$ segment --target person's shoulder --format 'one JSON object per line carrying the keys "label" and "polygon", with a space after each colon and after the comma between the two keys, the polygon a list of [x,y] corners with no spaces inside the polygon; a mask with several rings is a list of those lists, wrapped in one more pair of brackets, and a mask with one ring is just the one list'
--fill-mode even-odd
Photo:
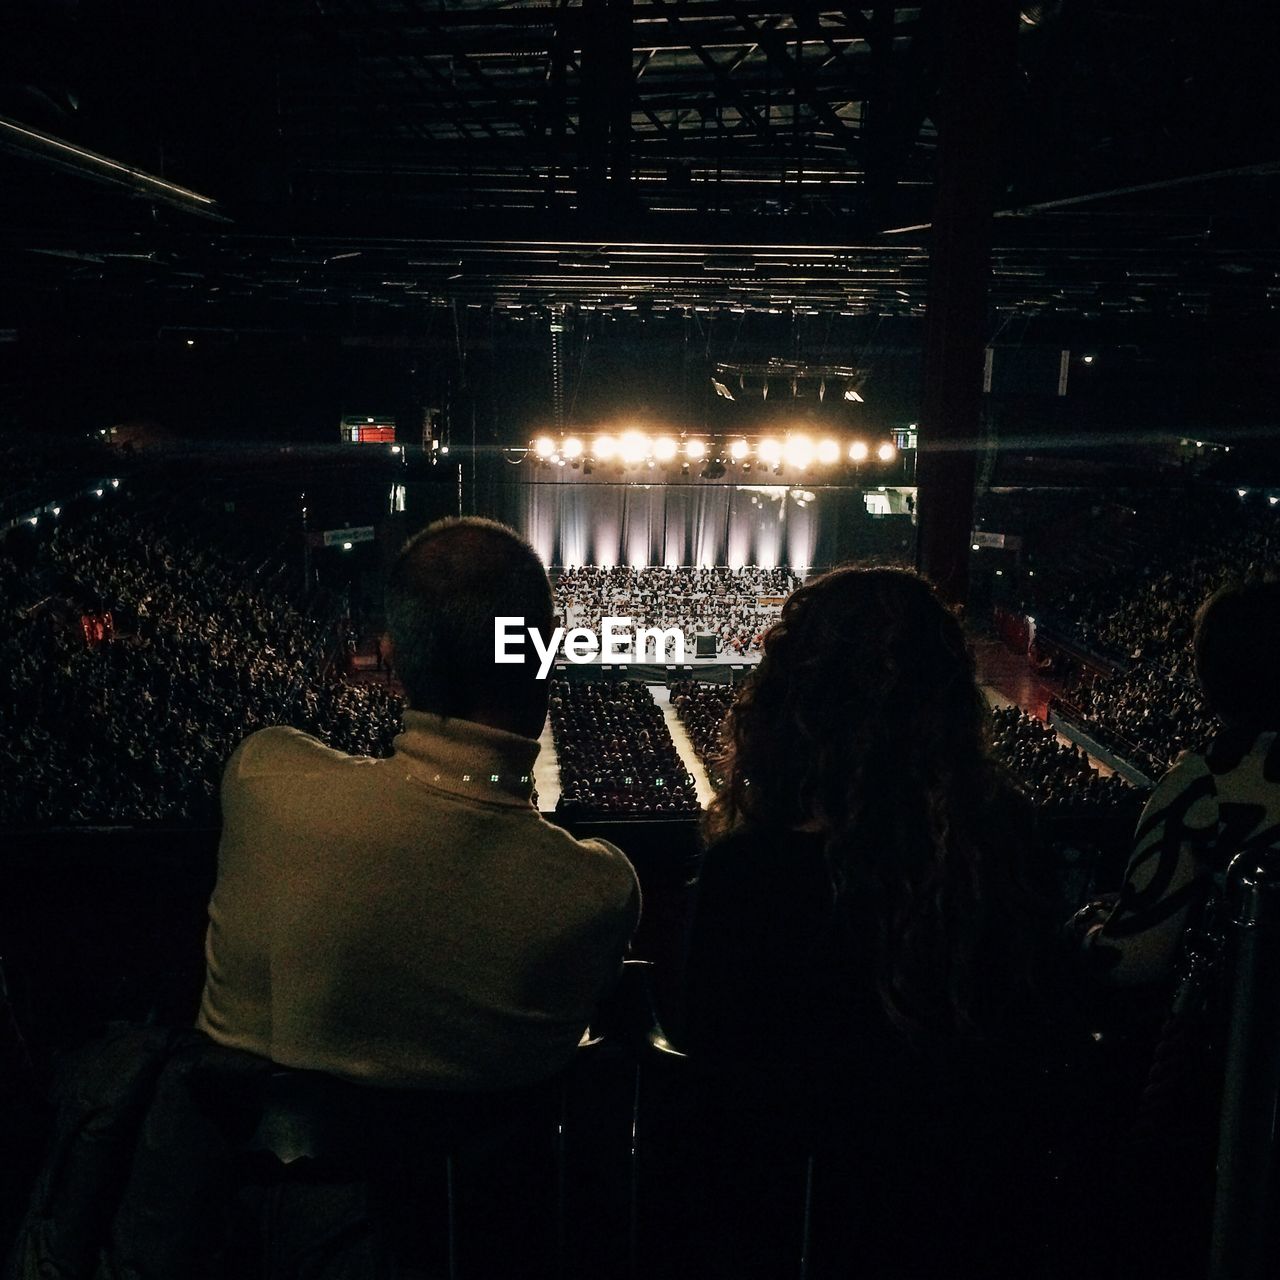
{"label": "person's shoulder", "polygon": [[1202,841],[1208,838],[1216,828],[1219,818],[1217,777],[1204,756],[1193,752],[1184,752],[1160,779],[1146,802],[1135,835],[1136,846],[1142,847],[1159,833],[1177,830],[1194,841]]}
{"label": "person's shoulder", "polygon": [[256,731],[241,742],[229,760],[226,772],[227,779],[248,779],[286,772],[317,772],[361,761],[327,746],[315,737],[290,726],[278,725]]}
{"label": "person's shoulder", "polygon": [[577,838],[567,831],[540,818],[546,836],[550,838],[567,858],[575,884],[584,889],[589,886],[602,903],[622,908],[634,901],[639,909],[640,889],[638,876],[631,862],[619,847],[599,837]]}
{"label": "person's shoulder", "polygon": [[1261,767],[1268,781],[1280,781],[1280,736],[1274,731],[1255,732],[1224,730],[1216,735],[1205,754],[1205,765],[1216,777],[1233,772],[1243,767],[1252,772]]}
{"label": "person's shoulder", "polygon": [[592,865],[610,873],[617,879],[636,882],[636,874],[633,866],[626,854],[616,845],[600,837],[591,837],[574,841],[584,853]]}
{"label": "person's shoulder", "polygon": [[1164,804],[1193,786],[1202,787],[1208,785],[1210,789],[1215,772],[1205,755],[1189,751],[1183,751],[1157,783],[1149,803]]}
{"label": "person's shoulder", "polygon": [[625,878],[634,879],[635,875],[631,862],[619,847],[600,837],[578,838],[564,828],[538,814],[537,819],[539,833],[543,842],[568,858],[571,864],[582,869],[585,874],[595,873],[605,878]]}

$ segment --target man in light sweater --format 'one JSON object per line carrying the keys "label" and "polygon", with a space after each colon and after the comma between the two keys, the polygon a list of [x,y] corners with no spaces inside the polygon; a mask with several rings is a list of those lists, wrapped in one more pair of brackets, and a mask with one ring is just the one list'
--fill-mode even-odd
{"label": "man in light sweater", "polygon": [[547,707],[548,681],[536,679],[537,662],[498,665],[494,659],[494,618],[519,615],[547,636],[552,628],[552,595],[545,571],[532,548],[508,527],[475,518],[438,522],[411,539],[392,566],[386,595],[391,658],[408,695],[403,727],[391,759],[351,758],[292,728],[274,727],[250,735],[232,755],[222,782],[223,829],[206,945],[207,973],[198,1026],[217,1041],[276,1061],[378,1086],[451,1090],[502,1090],[543,1080],[567,1065],[600,998],[611,987],[640,912],[634,870],[619,850],[601,840],[579,841],[543,820],[531,804],[532,768]]}

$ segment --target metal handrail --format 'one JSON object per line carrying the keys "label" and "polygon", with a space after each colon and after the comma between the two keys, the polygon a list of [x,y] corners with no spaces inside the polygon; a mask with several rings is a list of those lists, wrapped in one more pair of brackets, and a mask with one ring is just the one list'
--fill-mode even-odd
{"label": "metal handrail", "polygon": [[1232,860],[1227,876],[1232,938],[1232,975],[1229,1028],[1220,1126],[1209,1280],[1258,1280],[1273,1274],[1274,1259],[1268,1256],[1277,1173],[1276,1148],[1280,1110],[1280,1008],[1273,985],[1280,970],[1280,849],[1243,851]]}

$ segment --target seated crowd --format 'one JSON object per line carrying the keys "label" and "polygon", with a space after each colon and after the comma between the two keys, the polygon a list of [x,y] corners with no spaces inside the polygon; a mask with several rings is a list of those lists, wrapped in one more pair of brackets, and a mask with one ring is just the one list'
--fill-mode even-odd
{"label": "seated crowd", "polygon": [[718,654],[733,656],[759,652],[764,633],[778,617],[777,605],[761,605],[760,598],[777,599],[787,596],[798,584],[798,578],[790,569],[749,566],[739,568],[648,567],[644,568],[586,566],[561,570],[555,582],[556,606],[566,628],[585,627],[599,632],[603,617],[632,617],[635,626],[682,629],[686,656],[694,656],[696,635],[706,633],[715,635]]}
{"label": "seated crowd", "polygon": [[725,718],[732,703],[735,691],[733,685],[704,683],[693,680],[674,682],[670,690],[671,702],[689,737],[690,741],[707,771],[710,782],[717,790],[724,783],[722,763],[724,752],[722,734]]}
{"label": "seated crowd", "polygon": [[[993,758],[1007,769],[1017,785],[1039,809],[1057,811],[1098,810],[1127,801],[1135,791],[1119,774],[1104,775],[1094,768],[1083,749],[1062,743],[1052,728],[1016,707],[993,709],[990,746]],[[723,734],[725,718],[734,700],[733,686],[687,680],[671,685],[671,700],[716,790],[725,782],[723,769],[726,750]]]}
{"label": "seated crowd", "polygon": [[1051,727],[1016,707],[993,709],[991,745],[993,757],[1007,768],[1019,786],[1039,808],[1058,811],[1100,809],[1125,801],[1133,796],[1135,790],[1118,774],[1103,775],[1092,765],[1082,747],[1064,744]]}
{"label": "seated crowd", "polygon": [[694,780],[678,754],[662,714],[645,684],[636,681],[571,683],[557,679],[551,686],[550,721],[560,765],[561,795],[555,812],[565,818],[595,816],[626,817],[685,817],[699,812]]}
{"label": "seated crowd", "polygon": [[1231,580],[1280,571],[1280,509],[1259,497],[1242,499],[1235,490],[1143,497],[1137,507],[1101,513],[1084,545],[1074,543],[1041,573],[1035,610],[1043,630],[1097,656],[1098,661],[1069,663],[1062,710],[1155,779],[1183,750],[1202,751],[1212,731],[1213,718],[1203,702],[1192,665],[1190,645],[1196,608],[1216,589]]}
{"label": "seated crowd", "polygon": [[[382,687],[350,684],[325,670],[330,628],[298,610],[280,578],[220,549],[212,531],[178,521],[161,504],[136,502],[127,487],[98,504],[66,508],[57,524],[37,535],[33,553],[15,560],[8,545],[0,549],[0,608],[6,620],[0,665],[0,712],[8,729],[0,746],[0,768],[21,783],[0,792],[0,824],[8,826],[112,821],[214,824],[217,818],[217,783],[230,751],[248,731],[274,723],[295,723],[342,751],[387,755],[399,722],[399,702]],[[111,640],[87,643],[82,617],[112,617]]]}

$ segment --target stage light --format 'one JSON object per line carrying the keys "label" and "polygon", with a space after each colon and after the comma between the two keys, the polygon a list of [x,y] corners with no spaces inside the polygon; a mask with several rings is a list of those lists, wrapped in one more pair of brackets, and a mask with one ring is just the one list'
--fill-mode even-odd
{"label": "stage light", "polygon": [[103,491],[100,487],[94,490],[95,496],[99,497],[103,496]]}
{"label": "stage light", "polygon": [[569,437],[563,443],[561,451],[566,458],[573,459],[580,457],[583,451],[583,446],[581,440],[575,437]]}
{"label": "stage light", "polygon": [[844,400],[852,402],[861,403],[865,402],[863,398],[856,388],[850,386],[845,389],[844,394]]}
{"label": "stage light", "polygon": [[840,451],[838,442],[832,439],[825,439],[817,445],[816,455],[818,462],[827,465],[833,464],[838,460]]}
{"label": "stage light", "polygon": [[784,450],[784,456],[788,465],[800,469],[805,469],[813,459],[814,453],[814,446],[807,435],[795,435],[787,439]]}
{"label": "stage light", "polygon": [[352,549],[353,543],[349,541],[344,541],[342,545],[344,551],[348,551]]}
{"label": "stage light", "polygon": [[893,461],[896,456],[897,451],[895,445],[889,442],[885,442],[878,447],[877,452],[877,456],[881,462],[888,463]]}
{"label": "stage light", "polygon": [[596,459],[602,461],[606,461],[614,457],[618,450],[618,443],[612,436],[604,435],[597,438],[593,445],[593,452]]}
{"label": "stage light", "polygon": [[781,444],[774,438],[764,438],[757,444],[757,455],[762,462],[773,465],[777,464],[781,459],[783,450]]}
{"label": "stage light", "polygon": [[849,452],[850,460],[856,463],[859,463],[866,460],[868,456],[868,445],[862,441],[855,441],[850,445]]}
{"label": "stage light", "polygon": [[1270,505],[1274,506],[1280,503],[1280,497],[1274,495],[1270,495],[1268,499]]}
{"label": "stage light", "polygon": [[392,445],[390,449],[391,454],[396,455],[401,454],[401,447],[397,445]]}
{"label": "stage light", "polygon": [[120,482],[118,478],[112,478],[111,482],[113,489],[119,489]]}
{"label": "stage light", "polygon": [[441,447],[440,451],[442,455],[447,455],[450,450],[449,445],[446,444]]}
{"label": "stage light", "polygon": [[61,507],[56,505],[50,508],[51,511],[54,516],[58,516],[60,513]]}
{"label": "stage light", "polygon": [[628,431],[623,434],[620,441],[620,455],[624,463],[637,463],[645,459],[649,450],[649,443],[646,437],[639,431]]}
{"label": "stage light", "polygon": [[976,543],[971,543],[971,550],[975,552],[980,551],[980,544]]}
{"label": "stage light", "polygon": [[1091,354],[1087,354],[1083,356],[1083,363],[1087,364],[1091,364],[1095,361],[1095,356]]}
{"label": "stage light", "polygon": [[749,451],[749,446],[746,440],[738,439],[731,444],[729,452],[731,457],[736,461],[740,461],[748,455]]}
{"label": "stage light", "polygon": [[654,456],[658,461],[667,462],[676,456],[678,449],[677,441],[669,437],[662,437],[655,442],[653,450]]}
{"label": "stage light", "polygon": [[193,347],[195,344],[195,339],[187,339],[185,344],[189,347]]}
{"label": "stage light", "polygon": [[34,526],[38,525],[38,516],[32,516],[28,518],[31,525]]}
{"label": "stage light", "polygon": [[703,441],[695,439],[687,442],[685,446],[685,452],[687,457],[692,460],[700,460],[706,455],[706,445]]}
{"label": "stage light", "polygon": [[541,459],[549,459],[555,450],[555,444],[551,437],[543,435],[537,438],[534,442],[534,451],[537,457]]}

